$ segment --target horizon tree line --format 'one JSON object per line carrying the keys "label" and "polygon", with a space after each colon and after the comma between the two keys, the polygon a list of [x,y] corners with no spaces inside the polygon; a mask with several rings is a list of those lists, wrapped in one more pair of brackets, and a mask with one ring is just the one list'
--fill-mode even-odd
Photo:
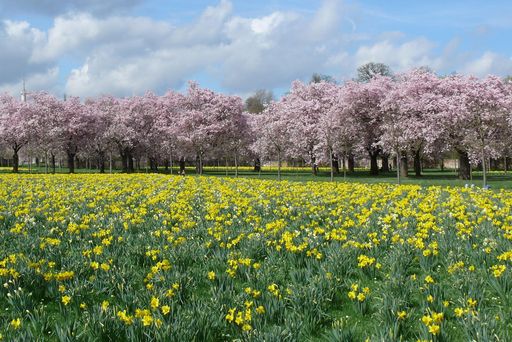
{"label": "horizon tree line", "polygon": [[344,172],[353,170],[356,158],[367,158],[370,162],[370,174],[379,174],[378,159],[381,159],[382,171],[389,171],[390,160],[394,159],[399,176],[407,176],[409,160],[413,158],[415,174],[421,174],[421,158],[438,156],[448,152],[456,153],[459,160],[459,178],[469,179],[472,165],[481,164],[486,178],[486,161],[490,158],[505,158],[509,156],[512,127],[512,85],[510,80],[492,76],[481,79],[457,74],[440,77],[427,68],[413,69],[404,73],[392,74],[388,67],[379,63],[369,63],[358,68],[358,78],[339,84],[331,77],[315,73],[309,83],[294,80],[288,93],[276,101],[270,91],[260,90],[244,102],[240,97],[218,93],[191,82],[185,95],[171,90],[160,97],[152,93],[122,98],[107,95],[81,100],[77,97],[69,97],[63,100],[44,92],[31,93],[25,102],[6,94],[0,95],[0,143],[11,151],[13,172],[18,172],[20,150],[28,149],[45,161],[51,172],[55,172],[57,156],[65,156],[70,173],[74,173],[77,156],[94,159],[99,171],[104,173],[108,163],[111,168],[112,158],[121,160],[123,172],[134,172],[134,160],[147,160],[150,170],[156,172],[160,166],[172,167],[176,161],[184,172],[186,160],[195,162],[197,174],[202,174],[205,160],[234,161],[236,173],[240,164],[253,164],[256,171],[260,170],[263,159],[277,161],[279,178],[283,161],[292,158],[310,165],[314,175],[320,164],[331,166],[331,179],[342,163]]}

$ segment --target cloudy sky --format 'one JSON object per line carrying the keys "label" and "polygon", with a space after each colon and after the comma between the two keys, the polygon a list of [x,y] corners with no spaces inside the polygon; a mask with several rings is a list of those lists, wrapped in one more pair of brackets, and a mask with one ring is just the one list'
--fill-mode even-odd
{"label": "cloudy sky", "polygon": [[203,86],[227,93],[245,96],[258,89],[271,89],[277,94],[284,93],[294,79],[308,80],[314,72],[330,75],[341,81],[354,77],[357,66],[370,61],[387,63],[396,73],[416,66],[429,66],[440,74],[457,72],[484,76],[491,73],[502,76],[512,74],[512,46],[510,42],[512,31],[512,1],[442,0],[419,1],[339,0],[217,0],[0,0],[0,92],[19,93],[24,77],[30,90],[46,90],[59,95],[66,94],[86,97],[106,93],[122,96],[137,94],[150,90],[160,94],[169,89],[184,90],[188,80],[196,80]]}

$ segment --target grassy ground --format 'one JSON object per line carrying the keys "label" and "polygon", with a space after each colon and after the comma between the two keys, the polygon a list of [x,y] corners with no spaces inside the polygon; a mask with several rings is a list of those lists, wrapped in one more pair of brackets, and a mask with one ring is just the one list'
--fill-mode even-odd
{"label": "grassy ground", "polygon": [[[454,170],[424,169],[422,176],[418,177],[413,175],[401,179],[401,184],[418,184],[424,186],[438,185],[443,186],[471,186],[482,187],[482,172],[474,171],[472,180],[460,180]],[[396,172],[381,173],[377,176],[371,176],[368,170],[360,169],[352,173],[347,173],[345,178],[343,174],[335,175],[334,182],[382,183],[397,183]],[[317,176],[312,175],[309,168],[284,168],[281,172],[281,178],[285,180],[294,181],[330,181],[330,174],[328,168],[321,168]],[[488,175],[488,183],[492,189],[512,189],[512,172],[506,173],[502,171],[491,171]],[[260,173],[252,171],[251,167],[241,167],[238,173],[240,177],[264,179],[277,179],[277,167],[265,167]],[[222,167],[205,167],[204,175],[212,176],[235,177],[235,172],[234,168],[228,168],[226,173],[226,168]],[[45,173],[45,168],[30,168],[24,167],[20,169],[20,173]],[[92,169],[77,169],[75,173],[96,173],[99,171]],[[186,175],[195,175],[195,168],[187,166]],[[0,173],[9,173],[12,169],[4,167],[0,169]],[[57,168],[56,173],[67,173],[67,168],[58,169]],[[162,167],[158,172],[170,174],[171,170],[165,171]],[[172,173],[178,174],[178,168],[173,168]],[[113,170],[114,173],[118,173],[122,170]],[[138,172],[143,173],[147,172],[145,169]]]}
{"label": "grassy ground", "polygon": [[449,187],[396,186],[387,184],[269,181],[244,178],[173,176],[149,174],[115,175],[22,175],[0,174],[0,285],[0,341],[327,341],[512,341],[512,191],[499,192]]}

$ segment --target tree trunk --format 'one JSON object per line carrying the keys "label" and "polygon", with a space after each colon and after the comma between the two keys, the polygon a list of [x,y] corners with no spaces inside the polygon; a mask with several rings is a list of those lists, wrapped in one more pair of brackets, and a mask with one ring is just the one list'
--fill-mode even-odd
{"label": "tree trunk", "polygon": [[51,153],[51,162],[52,174],[55,174],[56,172],[56,158],[54,154],[55,153]]}
{"label": "tree trunk", "polygon": [[470,178],[470,162],[468,153],[464,151],[458,150],[457,151],[459,155],[459,166],[458,175],[459,179],[465,180],[469,180]]}
{"label": "tree trunk", "polygon": [[281,180],[281,153],[282,152],[278,151],[278,180]]}
{"label": "tree trunk", "polygon": [[135,171],[134,166],[134,160],[131,151],[128,150],[126,154],[127,162],[127,171],[128,173],[132,173]]}
{"label": "tree trunk", "polygon": [[[130,161],[131,159],[132,163],[132,171],[130,172],[135,172],[136,169],[139,173],[140,172],[142,168],[141,165],[141,159],[139,156],[138,158],[131,156],[129,160]],[[133,167],[133,165],[134,163],[135,167]]]}
{"label": "tree trunk", "polygon": [[440,167],[441,171],[444,171],[444,160],[445,159],[441,158],[440,163]]}
{"label": "tree trunk", "polygon": [[419,177],[420,176],[422,175],[421,172],[422,171],[421,166],[421,156],[420,151],[419,149],[415,151],[414,156],[414,166],[415,176]]}
{"label": "tree trunk", "polygon": [[374,176],[375,176],[379,174],[378,162],[377,161],[378,153],[374,152],[370,152],[369,154],[370,158],[370,174]]}
{"label": "tree trunk", "polygon": [[344,182],[346,179],[347,168],[346,166],[347,162],[346,164],[346,156],[347,155],[343,154],[342,159],[343,176]]}
{"label": "tree trunk", "polygon": [[14,149],[13,147],[13,170],[11,170],[15,173],[18,173],[19,171],[19,156],[18,151],[19,153],[19,148],[15,147]]}
{"label": "tree trunk", "polygon": [[49,153],[45,152],[45,174],[48,174],[48,154]]}
{"label": "tree trunk", "polygon": [[168,173],[169,169],[169,160],[167,159],[164,160],[164,165],[165,173]]}
{"label": "tree trunk", "polygon": [[179,171],[180,175],[185,175],[185,159],[184,157],[180,157],[179,162]]}
{"label": "tree trunk", "polygon": [[349,153],[348,156],[347,165],[348,163],[348,170],[351,174],[352,173],[355,171],[355,158],[353,154],[351,153]]}
{"label": "tree trunk", "polygon": [[119,153],[121,158],[122,170],[123,173],[128,173],[128,155],[127,148],[125,148],[119,147]]}
{"label": "tree trunk", "polygon": [[157,158],[153,157],[148,157],[150,165],[150,171],[154,173],[158,173],[158,165]]}
{"label": "tree trunk", "polygon": [[333,152],[331,153],[332,165],[333,171],[337,174],[339,174],[340,173],[339,160],[337,155]]}
{"label": "tree trunk", "polygon": [[113,165],[111,164],[113,164],[112,157],[112,151],[110,151],[109,156],[109,173],[112,174]]}
{"label": "tree trunk", "polygon": [[203,171],[202,158],[201,153],[198,153],[196,156],[196,174],[201,175],[202,175]]}
{"label": "tree trunk", "polygon": [[261,161],[259,157],[258,157],[254,159],[254,172],[260,172],[261,170]]}
{"label": "tree trunk", "polygon": [[100,173],[105,173],[105,152],[103,151],[99,151],[98,154],[98,168]]}
{"label": "tree trunk", "polygon": [[[485,151],[483,147],[481,150],[482,166],[483,170],[483,187],[484,189],[487,188],[487,164],[486,160]],[[482,141],[482,146],[485,146],[484,141]],[[490,165],[490,160],[489,163]],[[489,168],[490,170],[490,167]]]}
{"label": "tree trunk", "polygon": [[408,158],[406,154],[404,153],[401,154],[400,163],[400,177],[404,177],[407,178],[408,176]]}
{"label": "tree trunk", "polygon": [[235,166],[235,177],[238,178],[238,158],[236,152],[234,156]]}
{"label": "tree trunk", "polygon": [[67,152],[66,150],[67,156],[67,161],[69,172],[70,174],[75,173],[75,159],[76,153],[68,150]]}
{"label": "tree trunk", "polygon": [[396,151],[395,166],[397,177],[397,183],[399,186],[401,182],[400,169],[400,154],[398,150],[398,148]]}
{"label": "tree trunk", "polygon": [[154,159],[150,157],[148,157],[149,165],[150,172],[154,172]]}
{"label": "tree trunk", "polygon": [[389,155],[387,154],[383,154],[381,157],[382,166],[381,169],[382,172],[390,172],[389,165]]}
{"label": "tree trunk", "polygon": [[334,156],[331,150],[329,153],[331,158],[330,159],[330,181],[332,182],[334,179]]}
{"label": "tree trunk", "polygon": [[312,174],[315,176],[317,176],[318,172],[318,168],[316,162],[316,158],[313,156],[311,156],[311,162]]}

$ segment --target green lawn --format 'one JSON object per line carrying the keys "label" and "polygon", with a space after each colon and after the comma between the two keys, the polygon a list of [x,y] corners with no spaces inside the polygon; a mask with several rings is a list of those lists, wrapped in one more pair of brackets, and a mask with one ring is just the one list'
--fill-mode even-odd
{"label": "green lawn", "polygon": [[[418,184],[424,186],[438,185],[441,186],[469,186],[473,185],[477,187],[482,187],[482,172],[474,171],[472,180],[460,180],[454,170],[424,169],[422,176],[418,177],[412,175],[414,170],[410,170],[410,177],[401,179],[401,184]],[[347,173],[345,178],[342,173],[334,176],[334,182],[384,183],[397,183],[396,172],[381,173],[377,176],[371,176],[368,170],[357,170],[353,173]],[[287,168],[280,173],[283,180],[307,182],[308,181],[330,181],[330,173],[328,168],[321,168],[318,175],[314,176],[308,168]],[[491,171],[488,175],[488,183],[492,189],[512,189],[512,172],[506,173],[502,171]],[[264,167],[261,173],[254,172],[247,167],[242,167],[238,173],[239,177],[255,178],[262,179],[277,179],[277,167]],[[205,167],[204,175],[208,176],[235,177],[235,171],[233,167],[229,168],[226,173],[226,167]],[[19,173],[44,173],[46,169],[33,167],[30,171],[27,167],[21,167]],[[91,169],[76,169],[76,173],[97,173],[99,170]],[[194,167],[186,167],[186,176],[196,175]],[[0,168],[0,173],[7,173],[11,172],[11,168]],[[56,173],[67,173],[67,168],[57,168]],[[158,172],[171,174],[170,169],[166,171],[161,167]],[[172,174],[178,174],[178,167],[173,167]],[[138,173],[145,173],[150,171],[143,169]],[[122,170],[113,170],[114,173],[120,173]]]}

